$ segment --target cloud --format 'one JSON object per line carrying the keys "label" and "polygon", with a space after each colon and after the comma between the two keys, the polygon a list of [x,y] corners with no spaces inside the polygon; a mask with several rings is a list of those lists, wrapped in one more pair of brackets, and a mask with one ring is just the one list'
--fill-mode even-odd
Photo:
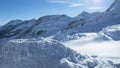
{"label": "cloud", "polygon": [[69,8],[70,7],[79,7],[86,4],[81,3],[76,0],[72,1],[73,0],[50,0],[51,3],[56,3],[67,4]]}
{"label": "cloud", "polygon": [[49,2],[54,3],[68,3],[68,2],[61,0],[52,0]]}
{"label": "cloud", "polygon": [[92,0],[92,2],[99,3],[100,3],[104,0]]}
{"label": "cloud", "polygon": [[104,0],[91,0],[92,4],[91,6],[96,6],[96,8],[100,8],[100,6],[102,6]]}
{"label": "cloud", "polygon": [[93,6],[88,8],[91,10],[99,10],[104,8],[100,6],[99,6]]}
{"label": "cloud", "polygon": [[86,4],[74,3],[70,3],[72,4],[68,7],[78,7]]}
{"label": "cloud", "polygon": [[91,0],[91,2],[92,4],[89,3],[88,9],[94,11],[103,10],[104,9],[103,5],[103,1],[105,0]]}
{"label": "cloud", "polygon": [[[97,11],[105,9],[103,5],[104,0],[83,0],[85,1],[81,0],[49,0],[50,3],[55,3],[64,4],[68,6],[69,7],[74,8],[79,7],[83,8],[87,10],[93,11]],[[85,10],[84,9],[84,11],[85,11]]]}
{"label": "cloud", "polygon": [[91,0],[91,4],[92,2],[91,6],[97,6],[98,7],[102,5],[103,4],[103,0]]}

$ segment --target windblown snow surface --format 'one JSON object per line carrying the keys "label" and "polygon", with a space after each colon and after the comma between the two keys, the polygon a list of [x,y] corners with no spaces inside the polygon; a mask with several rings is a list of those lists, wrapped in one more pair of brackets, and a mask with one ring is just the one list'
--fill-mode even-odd
{"label": "windblown snow surface", "polygon": [[[120,57],[120,41],[112,41],[100,42],[102,41],[98,42],[99,41],[96,42],[89,39],[81,39],[77,40],[73,40],[62,43],[68,47],[73,48],[71,49],[75,50],[80,53],[91,55],[105,56],[108,57],[108,56],[113,57]],[[119,61],[120,63],[120,60]]]}
{"label": "windblown snow surface", "polygon": [[[62,42],[62,43],[68,47],[69,47],[74,50],[75,50],[80,53],[89,55],[94,56],[94,55],[99,56],[101,56],[99,57],[103,59],[107,59],[111,60],[112,58],[112,61],[116,63],[120,63],[120,41],[117,39],[120,39],[120,25],[115,25],[113,26],[109,26],[105,28],[101,31],[97,33],[83,33],[85,36],[78,39],[66,41]],[[114,41],[117,40],[119,41]]]}
{"label": "windblown snow surface", "polygon": [[6,42],[5,43],[0,45],[1,49],[0,47],[0,68],[118,68],[117,64],[115,64],[110,61],[104,60],[105,61],[98,59],[100,58],[95,58],[87,56],[88,55],[82,55],[78,53],[75,51],[71,50],[71,49],[66,47],[60,43],[56,41],[52,40],[50,40],[41,38],[39,39],[18,39],[10,40]]}

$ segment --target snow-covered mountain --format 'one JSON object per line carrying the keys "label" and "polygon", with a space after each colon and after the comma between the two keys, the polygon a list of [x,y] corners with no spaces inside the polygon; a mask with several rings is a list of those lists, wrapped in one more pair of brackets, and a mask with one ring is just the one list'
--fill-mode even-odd
{"label": "snow-covered mountain", "polygon": [[[48,31],[51,30],[51,31],[55,32],[53,31],[57,32],[54,30],[55,27],[58,27],[57,30],[57,31],[64,30],[61,28],[66,28],[71,26],[69,25],[73,23],[73,25],[78,24],[79,24],[78,26],[82,25],[83,26],[83,23],[80,23],[84,21],[84,26],[85,27],[81,28],[79,29],[81,29],[80,32],[83,32],[82,30],[83,30],[83,29],[84,28],[87,28],[85,29],[84,30],[86,32],[89,31],[97,31],[101,29],[99,28],[95,30],[95,29],[86,30],[88,27],[91,27],[91,25],[95,27],[94,25],[99,25],[100,28],[101,26],[101,28],[106,26],[109,25],[113,25],[117,24],[118,20],[119,21],[118,17],[119,19],[120,9],[119,11],[120,2],[119,0],[115,0],[113,4],[105,11],[107,12],[99,12],[89,13],[85,11],[84,11],[80,14],[77,16],[73,18],[69,17],[65,15],[50,15],[42,17],[37,20],[36,21],[34,24],[34,25],[37,24],[35,28],[33,29],[31,33],[37,33],[37,30],[36,32],[33,30],[42,29],[40,30],[44,29],[44,31],[46,26],[46,31],[47,29]],[[17,20],[13,20],[9,22],[5,25],[3,26],[17,25],[19,24],[21,28],[20,22],[21,23],[25,22],[23,23],[27,22],[25,21]],[[109,23],[113,20],[115,21],[115,23]],[[34,19],[33,20],[29,20],[29,21],[33,21]],[[54,28],[52,28],[50,27],[53,26]],[[52,29],[50,29],[48,30],[48,27],[49,28],[50,28]],[[104,26],[102,25],[104,22]],[[117,22],[116,20],[117,17]],[[48,24],[51,23],[53,24]],[[18,27],[19,29],[19,26],[17,26]],[[110,22],[108,22],[109,20]],[[57,26],[59,25],[59,27]],[[31,27],[33,27],[32,25]],[[76,26],[75,27],[76,29]]]}
{"label": "snow-covered mountain", "polygon": [[0,45],[0,68],[118,68],[117,65],[118,64],[115,64],[109,61],[104,61],[97,58],[85,56],[75,52],[75,51],[72,50],[64,46],[60,43],[56,41],[52,40],[49,40],[41,38],[39,39],[16,39],[7,41]]}
{"label": "snow-covered mountain", "polygon": [[[115,0],[115,1],[111,6],[109,9],[104,12],[97,12],[91,13],[85,12],[85,11],[75,17],[70,17],[66,15],[51,15],[40,17],[40,18],[36,20],[34,19],[22,21],[23,20],[14,20],[6,24],[0,28],[0,68],[120,68],[120,64],[117,64],[113,62],[106,60],[102,60],[99,58],[95,56],[90,57],[90,56],[85,55],[81,55],[86,52],[87,48],[88,48],[89,53],[90,52],[97,50],[100,52],[95,52],[96,53],[111,52],[112,53],[118,54],[119,44],[115,45],[114,52],[110,49],[106,50],[102,50],[103,52],[100,50],[108,48],[108,46],[104,46],[104,47],[100,49],[100,48],[95,49],[94,47],[103,47],[101,46],[105,44],[101,42],[102,45],[96,45],[82,47],[86,49],[84,49],[78,47],[87,44],[91,44],[91,40],[92,42],[101,41],[107,41],[105,40],[114,41],[120,41],[120,36],[119,38],[120,32],[120,12],[119,8],[120,4],[120,0]],[[74,48],[79,49],[75,51],[73,50],[75,50]],[[45,37],[43,38],[38,38],[40,37]],[[114,47],[113,45],[110,46]]]}
{"label": "snow-covered mountain", "polygon": [[29,36],[37,37],[40,36],[46,37],[54,34],[58,32],[59,31],[60,31],[65,27],[66,27],[68,23],[72,21],[72,18],[65,15],[50,15],[42,17],[35,22],[37,23],[35,23],[27,30],[22,34],[21,33],[20,37]]}
{"label": "snow-covered mountain", "polygon": [[114,12],[119,13],[120,9],[119,8],[120,4],[120,0],[115,0],[113,4],[105,11],[107,12],[111,12],[116,13]]}
{"label": "snow-covered mountain", "polygon": [[16,23],[12,21],[2,27],[4,28],[0,30],[0,34],[1,34],[0,38],[6,38],[15,36],[13,37],[16,38],[22,38],[28,36],[36,37],[39,36],[46,36],[44,37],[52,35],[58,32],[59,31],[60,31],[66,27],[68,23],[72,21],[73,20],[72,18],[65,15],[48,15],[50,16],[45,16],[40,18],[37,20],[31,19],[33,20],[24,21],[21,23],[20,24],[18,23],[14,25],[13,24],[11,28],[11,24]]}
{"label": "snow-covered mountain", "polygon": [[[59,33],[60,35],[64,34],[66,35],[78,33],[93,32],[98,32],[102,30],[104,28],[110,25],[115,25],[120,24],[120,18],[119,20],[120,16],[119,13],[120,15],[119,8],[120,2],[119,0],[115,0],[115,1],[109,9],[105,12],[99,12],[89,13],[85,12],[85,11],[78,15],[79,16],[73,17],[69,17],[65,15],[50,15],[42,17],[37,20],[31,19],[33,20],[23,21],[12,21],[5,25],[3,27],[0,31],[1,36],[0,37],[1,38],[10,38],[8,37],[17,38],[34,37],[43,36],[41,37],[46,37],[54,35]],[[11,26],[12,24],[12,28]],[[116,13],[118,14],[115,14]]]}
{"label": "snow-covered mountain", "polygon": [[109,26],[103,29],[102,31],[98,32],[98,36],[99,37],[95,38],[100,40],[101,39],[104,40],[102,39],[106,40],[104,39],[108,40],[112,40],[119,41],[120,39],[119,35],[120,37],[120,24],[117,25],[115,25]]}
{"label": "snow-covered mountain", "polygon": [[0,32],[0,38],[4,38],[15,37],[17,36],[32,26],[36,21],[37,20],[33,19],[31,20],[22,21],[20,20],[14,20],[1,27]]}
{"label": "snow-covered mountain", "polygon": [[102,29],[101,31],[97,32],[93,32],[79,33],[73,33],[75,32],[71,33],[67,33],[69,34],[63,33],[59,33],[53,36],[51,36],[51,38],[59,41],[66,41],[78,39],[83,38],[89,37],[87,38],[91,37],[93,40],[100,41],[109,41],[107,40],[111,41],[115,40],[113,41],[119,41],[120,39],[119,35],[120,37],[120,24],[116,24],[118,25],[114,25],[108,26]]}

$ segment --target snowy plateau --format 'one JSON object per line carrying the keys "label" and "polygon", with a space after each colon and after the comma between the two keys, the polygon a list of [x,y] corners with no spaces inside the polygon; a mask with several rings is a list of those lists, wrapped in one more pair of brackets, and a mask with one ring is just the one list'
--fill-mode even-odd
{"label": "snowy plateau", "polygon": [[66,15],[50,15],[41,17],[38,19],[24,20],[26,21],[18,20],[13,20],[4,25],[0,27],[0,68],[120,68],[120,0],[115,0],[111,6],[104,12],[99,12],[89,13],[84,11],[84,12],[75,17],[70,17]]}

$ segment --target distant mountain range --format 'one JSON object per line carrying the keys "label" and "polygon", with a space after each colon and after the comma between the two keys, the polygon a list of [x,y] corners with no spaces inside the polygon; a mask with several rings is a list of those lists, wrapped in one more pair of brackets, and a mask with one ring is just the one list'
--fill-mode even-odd
{"label": "distant mountain range", "polygon": [[105,12],[99,12],[89,13],[85,12],[85,11],[77,16],[72,18],[67,16],[68,15],[51,15],[42,17],[37,20],[34,19],[30,20],[23,21],[19,20],[13,20],[5,25],[0,29],[0,36],[1,40],[3,38],[26,38],[30,37],[34,38],[39,36],[40,37],[46,37],[54,35],[59,33],[62,34],[69,34],[89,32],[98,32],[102,30],[104,28],[110,25],[115,25],[120,24],[120,22],[119,24],[120,20],[119,17],[120,19],[119,1],[116,0],[109,9]]}

